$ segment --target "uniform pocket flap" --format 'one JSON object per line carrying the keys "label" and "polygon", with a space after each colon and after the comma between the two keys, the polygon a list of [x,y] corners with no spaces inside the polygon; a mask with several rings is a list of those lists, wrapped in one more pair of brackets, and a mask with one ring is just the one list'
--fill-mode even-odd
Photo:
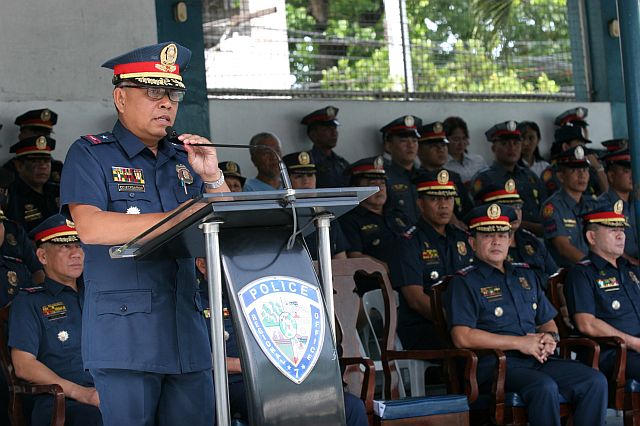
{"label": "uniform pocket flap", "polygon": [[127,315],[135,313],[150,313],[152,304],[152,290],[131,290],[129,291],[105,292],[98,293],[96,302],[98,315],[108,314],[123,315]]}

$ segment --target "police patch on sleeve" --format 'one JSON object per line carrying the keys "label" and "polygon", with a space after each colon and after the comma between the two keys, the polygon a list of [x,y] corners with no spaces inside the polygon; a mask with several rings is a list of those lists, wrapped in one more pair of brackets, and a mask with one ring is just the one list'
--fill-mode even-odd
{"label": "police patch on sleeve", "polygon": [[318,288],[300,279],[284,276],[270,276],[257,279],[244,286],[238,293],[241,307],[248,325],[256,341],[267,358],[282,374],[296,384],[302,383],[313,369],[320,355],[325,335],[325,316]]}

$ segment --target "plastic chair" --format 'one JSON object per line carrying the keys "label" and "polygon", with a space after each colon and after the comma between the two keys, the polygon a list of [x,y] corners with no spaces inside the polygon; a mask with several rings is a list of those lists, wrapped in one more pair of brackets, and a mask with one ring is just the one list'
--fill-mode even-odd
{"label": "plastic chair", "polygon": [[[377,371],[382,371],[382,367],[381,362],[376,363],[375,359],[380,357],[382,352],[379,344],[383,330],[377,329],[374,324],[373,313],[383,321],[381,325],[383,329],[385,323],[384,308],[384,300],[382,290],[378,289],[367,292],[362,297],[363,311],[367,321],[368,326],[363,334],[368,337],[364,338],[365,350],[370,342],[373,342],[377,357],[370,351],[368,355],[374,359],[374,363]],[[399,370],[398,385],[399,393],[402,398],[406,397],[405,387],[402,372],[402,370],[408,370],[409,374],[410,388],[411,396],[425,396],[425,373],[427,368],[436,364],[418,360],[398,360],[396,364]],[[396,334],[395,343],[395,350],[399,351],[403,350],[400,340]],[[396,309],[398,305],[398,295],[396,291],[393,291]],[[384,393],[382,397],[387,397]]]}

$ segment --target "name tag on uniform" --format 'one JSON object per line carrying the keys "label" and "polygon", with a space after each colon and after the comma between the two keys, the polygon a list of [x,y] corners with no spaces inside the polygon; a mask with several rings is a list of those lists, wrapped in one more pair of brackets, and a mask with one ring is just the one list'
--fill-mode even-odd
{"label": "name tag on uniform", "polygon": [[602,279],[597,279],[596,283],[598,287],[599,288],[604,290],[605,291],[615,291],[619,290],[619,284],[616,277],[612,277],[608,278]]}
{"label": "name tag on uniform", "polygon": [[63,302],[57,302],[52,304],[46,305],[41,307],[42,314],[49,320],[54,320],[66,317],[67,312],[66,307]]}
{"label": "name tag on uniform", "polygon": [[118,189],[118,192],[145,192],[145,185],[143,184],[119,184],[117,185]]}
{"label": "name tag on uniform", "polygon": [[490,301],[496,300],[502,298],[502,291],[500,287],[492,286],[488,286],[490,287],[484,287],[480,288],[480,291],[483,297]]}

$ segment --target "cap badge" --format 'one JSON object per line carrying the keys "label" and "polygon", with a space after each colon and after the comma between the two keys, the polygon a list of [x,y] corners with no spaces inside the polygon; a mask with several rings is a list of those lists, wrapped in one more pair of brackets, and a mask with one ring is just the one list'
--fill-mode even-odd
{"label": "cap badge", "polygon": [[75,223],[67,219],[66,220],[66,226],[71,228],[75,228]]}
{"label": "cap badge", "polygon": [[47,145],[47,141],[45,136],[41,136],[36,139],[36,148],[40,150],[42,150],[46,149]]}
{"label": "cap badge", "polygon": [[409,127],[413,127],[415,123],[415,120],[413,116],[409,115],[404,117],[404,122],[405,126]]}
{"label": "cap badge", "polygon": [[238,170],[238,165],[234,162],[229,161],[226,166],[227,171],[230,172],[237,172]]}
{"label": "cap badge", "polygon": [[382,156],[377,156],[379,157],[376,157],[373,163],[374,167],[377,169],[382,169],[384,164],[384,161]]}
{"label": "cap badge", "polygon": [[68,332],[63,330],[64,331],[60,331],[57,335],[58,340],[62,342],[66,342],[67,341],[69,337],[69,333]]}
{"label": "cap badge", "polygon": [[622,214],[623,210],[623,201],[621,200],[619,200],[614,203],[614,212],[617,214]]}
{"label": "cap badge", "polygon": [[584,158],[584,148],[581,146],[577,146],[575,149],[574,154],[576,159],[579,160],[583,160]]}
{"label": "cap badge", "polygon": [[333,118],[337,115],[336,114],[335,108],[331,107],[327,107],[326,109],[326,113],[327,117],[332,118]]}
{"label": "cap badge", "polygon": [[50,120],[51,116],[51,112],[47,109],[44,109],[41,113],[40,117],[42,121],[46,121]]}
{"label": "cap badge", "polygon": [[433,126],[433,131],[436,133],[441,133],[443,130],[443,124],[439,122],[435,122]]}
{"label": "cap badge", "polygon": [[491,204],[487,209],[487,215],[490,219],[494,220],[499,218],[501,214],[501,210],[500,206],[496,204]]}
{"label": "cap badge", "polygon": [[177,48],[175,44],[171,43],[163,48],[160,54],[160,60],[161,64],[156,64],[155,67],[159,70],[166,72],[174,72],[176,69],[175,63],[177,58]]}
{"label": "cap badge", "polygon": [[575,113],[578,118],[584,118],[585,116],[585,110],[583,108],[579,107],[578,106]]}
{"label": "cap badge", "polygon": [[516,130],[517,126],[517,124],[516,122],[512,120],[513,121],[508,121],[506,125],[507,129],[507,130],[512,131],[512,132]]}
{"label": "cap badge", "polygon": [[447,170],[442,170],[438,173],[437,178],[437,180],[440,185],[444,185],[448,183],[449,181],[449,174]]}
{"label": "cap badge", "polygon": [[308,153],[304,151],[298,155],[298,160],[300,165],[306,165],[310,164],[310,157]]}
{"label": "cap badge", "polygon": [[515,191],[515,181],[512,179],[508,179],[505,184],[505,190],[509,193],[514,193]]}

